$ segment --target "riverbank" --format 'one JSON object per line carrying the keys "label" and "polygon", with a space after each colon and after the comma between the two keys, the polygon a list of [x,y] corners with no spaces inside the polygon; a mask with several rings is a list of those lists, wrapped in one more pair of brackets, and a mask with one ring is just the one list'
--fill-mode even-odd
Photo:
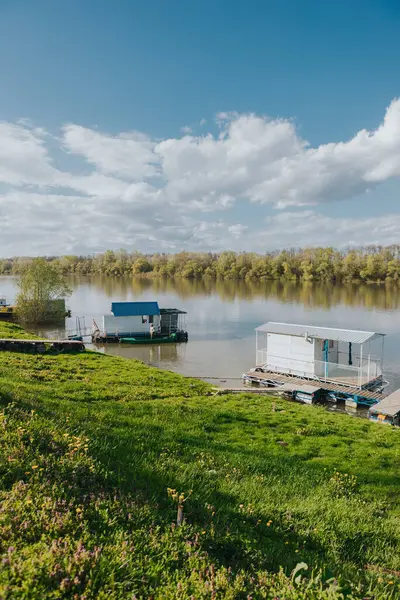
{"label": "riverbank", "polygon": [[[251,396],[209,397],[210,387],[202,382],[148,367],[136,361],[89,352],[75,355],[43,356],[0,353],[1,440],[0,453],[0,554],[0,596],[6,598],[150,598],[161,599],[214,598],[363,598],[386,599],[399,597],[400,539],[397,462],[400,451],[400,431],[343,415],[333,415],[322,409]],[[167,488],[189,496],[184,505],[185,525],[177,528],[175,494]],[[0,322],[0,338],[27,335],[16,326]],[[303,566],[291,577],[298,563]]]}

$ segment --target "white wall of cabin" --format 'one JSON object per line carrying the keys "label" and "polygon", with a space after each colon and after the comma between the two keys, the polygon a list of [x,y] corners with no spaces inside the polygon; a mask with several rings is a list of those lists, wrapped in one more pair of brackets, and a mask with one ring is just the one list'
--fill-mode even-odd
{"label": "white wall of cabin", "polygon": [[[138,333],[150,333],[150,322],[142,323],[142,316],[126,316],[116,317],[112,315],[103,315],[103,329],[107,334],[114,335],[117,331],[119,335]],[[153,315],[153,324],[156,331],[160,325],[160,315]]]}
{"label": "white wall of cabin", "polygon": [[302,337],[271,333],[268,333],[267,340],[267,364],[269,369],[281,372],[290,372],[290,373],[304,376],[309,375],[314,375],[315,371],[315,358],[314,339],[308,340]]}

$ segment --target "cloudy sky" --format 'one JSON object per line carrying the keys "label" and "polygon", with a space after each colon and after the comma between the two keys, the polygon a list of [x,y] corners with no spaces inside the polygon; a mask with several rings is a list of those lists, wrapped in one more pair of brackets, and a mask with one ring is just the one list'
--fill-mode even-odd
{"label": "cloudy sky", "polygon": [[319,2],[312,0],[249,1],[195,0],[189,5],[183,0],[125,1],[93,0],[64,2],[16,0],[0,2],[0,256],[49,254],[92,253],[112,248],[147,251],[212,250],[230,249],[262,251],[290,246],[400,243],[400,6],[389,0]]}

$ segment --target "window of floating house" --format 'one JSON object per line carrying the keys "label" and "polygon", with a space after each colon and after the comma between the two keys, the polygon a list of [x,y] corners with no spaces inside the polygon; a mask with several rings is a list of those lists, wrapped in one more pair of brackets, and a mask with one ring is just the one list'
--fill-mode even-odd
{"label": "window of floating house", "polygon": [[152,315],[143,315],[142,318],[142,322],[143,324],[148,323],[152,324],[154,319],[154,316]]}

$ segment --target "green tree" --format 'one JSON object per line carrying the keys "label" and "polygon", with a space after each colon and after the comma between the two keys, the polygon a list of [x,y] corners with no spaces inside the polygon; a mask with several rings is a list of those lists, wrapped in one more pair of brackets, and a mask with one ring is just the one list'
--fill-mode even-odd
{"label": "green tree", "polygon": [[132,274],[134,275],[148,273],[152,271],[152,266],[148,259],[144,257],[141,257],[136,260],[132,267]]}
{"label": "green tree", "polygon": [[42,323],[58,319],[63,317],[65,313],[65,297],[69,296],[72,292],[63,276],[57,268],[42,258],[37,258],[25,266],[18,283],[19,292],[16,299],[16,308],[18,317],[22,320],[29,323]]}

